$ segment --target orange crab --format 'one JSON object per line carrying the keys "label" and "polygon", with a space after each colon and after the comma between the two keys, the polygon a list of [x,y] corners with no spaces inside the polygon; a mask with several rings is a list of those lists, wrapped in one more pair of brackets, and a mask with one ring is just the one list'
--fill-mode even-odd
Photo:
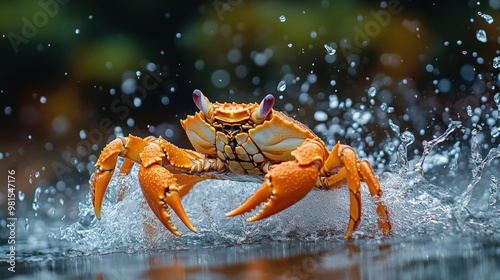
{"label": "orange crab", "polygon": [[125,159],[119,172],[128,174],[135,162],[139,164],[138,178],[144,195],[149,206],[165,227],[175,235],[181,235],[170,219],[172,209],[190,230],[197,232],[185,212],[181,200],[197,182],[208,178],[223,179],[232,174],[262,175],[264,179],[262,185],[247,201],[225,216],[234,216],[250,212],[264,202],[262,209],[255,215],[246,220],[250,222],[260,220],[282,211],[307,195],[313,187],[324,189],[338,188],[346,182],[350,191],[350,217],[345,238],[349,238],[358,226],[361,219],[361,194],[360,181],[366,181],[371,195],[375,197],[378,223],[384,235],[388,235],[391,230],[388,211],[381,200],[382,191],[370,163],[364,159],[358,159],[352,147],[337,143],[330,152],[322,140],[303,124],[273,109],[274,97],[270,94],[265,97],[260,104],[211,103],[200,90],[195,90],[192,95],[194,102],[201,111],[192,116],[188,116],[181,124],[195,150],[182,149],[162,138],[147,137],[143,139],[135,136],[119,137],[108,144],[103,150],[95,165],[97,169],[91,179],[90,189],[96,216],[100,219],[102,201],[119,156]]}

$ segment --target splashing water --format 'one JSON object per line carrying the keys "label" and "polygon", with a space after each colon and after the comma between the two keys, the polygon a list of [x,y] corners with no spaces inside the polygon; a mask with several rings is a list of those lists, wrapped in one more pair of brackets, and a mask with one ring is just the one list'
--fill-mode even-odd
{"label": "splashing water", "polygon": [[[339,240],[343,238],[349,217],[349,201],[347,188],[329,191],[312,191],[305,198],[286,210],[260,222],[248,223],[244,217],[227,218],[223,214],[238,206],[256,191],[259,186],[258,182],[245,182],[209,180],[197,184],[183,200],[186,211],[199,233],[191,233],[174,214],[172,220],[183,234],[181,238],[175,237],[162,226],[147,205],[140,189],[137,177],[137,169],[135,166],[129,176],[115,175],[110,183],[102,207],[102,219],[97,221],[89,195],[79,206],[79,222],[62,227],[56,239],[74,244],[73,249],[88,253],[95,252],[103,253],[119,251],[133,252],[148,249],[163,249],[176,250],[196,247],[229,246],[233,244],[256,243],[268,241],[305,240],[313,241],[318,239]],[[390,211],[393,225],[393,236],[417,236],[472,233],[500,234],[500,222],[498,217],[480,207],[470,207],[473,191],[479,187],[483,171],[496,158],[500,157],[500,147],[491,149],[484,159],[479,155],[477,139],[474,133],[471,142],[472,180],[461,195],[455,196],[447,189],[433,185],[422,176],[424,161],[428,159],[439,158],[441,154],[432,152],[435,147],[447,139],[453,132],[462,127],[461,122],[453,121],[442,135],[423,143],[424,149],[420,158],[416,162],[412,172],[409,168],[406,149],[415,141],[413,134],[407,131],[399,134],[399,127],[390,121],[390,125],[401,142],[397,151],[397,163],[402,167],[394,172],[385,172],[378,176],[384,191],[383,201]],[[366,186],[362,183],[363,219],[353,237],[382,236],[377,224],[377,217],[373,200]],[[493,174],[487,190],[488,195],[483,201],[485,205],[496,205],[496,178]],[[475,205],[484,205],[478,199]],[[431,162],[427,168],[434,168]]]}
{"label": "splashing water", "polygon": [[461,122],[457,121],[452,121],[449,125],[447,129],[444,134],[439,137],[436,138],[431,141],[426,141],[424,140],[422,144],[423,144],[424,149],[422,155],[420,159],[415,165],[415,171],[417,171],[421,173],[423,173],[423,167],[424,161],[429,154],[436,145],[443,142],[444,141],[449,137],[451,133],[462,126]]}

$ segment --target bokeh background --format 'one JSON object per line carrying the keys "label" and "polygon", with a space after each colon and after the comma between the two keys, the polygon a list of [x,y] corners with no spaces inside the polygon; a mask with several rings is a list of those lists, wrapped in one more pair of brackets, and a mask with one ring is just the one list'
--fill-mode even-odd
{"label": "bokeh background", "polygon": [[[269,92],[277,97],[276,107],[311,127],[330,144],[338,140],[364,149],[361,154],[369,154],[380,148],[391,132],[390,121],[417,136],[410,153],[423,149],[421,142],[443,133],[451,120],[460,120],[469,127],[478,126],[484,151],[498,144],[498,114],[493,96],[499,92],[499,62],[495,65],[495,58],[500,56],[500,0],[472,1],[244,1],[101,1],[41,0],[37,1],[4,0],[0,2],[0,172],[3,183],[0,192],[0,220],[6,217],[6,190],[7,170],[16,169],[16,192],[23,202],[18,211],[38,210],[38,200],[45,199],[39,214],[68,222],[77,218],[76,201],[88,193],[88,180],[99,152],[117,134],[160,135],[182,147],[190,147],[178,122],[196,110],[190,92],[199,87],[212,101],[231,102],[258,102]],[[377,159],[377,172],[388,168],[386,154]],[[370,112],[364,121],[356,112]],[[339,122],[349,127],[338,128]]]}

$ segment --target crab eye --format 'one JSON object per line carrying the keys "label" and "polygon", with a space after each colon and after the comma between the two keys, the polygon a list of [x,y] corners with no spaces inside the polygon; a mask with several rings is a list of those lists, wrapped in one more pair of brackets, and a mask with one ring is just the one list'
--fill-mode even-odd
{"label": "crab eye", "polygon": [[267,117],[272,110],[274,103],[274,97],[270,94],[268,94],[261,102],[257,110],[252,115],[252,120],[256,123],[262,123]]}
{"label": "crab eye", "polygon": [[194,102],[201,112],[202,111],[207,117],[212,106],[211,102],[206,98],[200,90],[196,89],[197,90],[194,90],[192,95],[193,99]]}

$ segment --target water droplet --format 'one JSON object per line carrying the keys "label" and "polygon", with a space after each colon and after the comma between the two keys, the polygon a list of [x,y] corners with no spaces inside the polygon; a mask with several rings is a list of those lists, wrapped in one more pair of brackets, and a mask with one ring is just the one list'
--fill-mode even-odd
{"label": "water droplet", "polygon": [[25,193],[23,191],[19,190],[18,193],[18,197],[19,201],[24,201],[25,197]]}
{"label": "water droplet", "polygon": [[135,97],[133,101],[134,106],[138,108],[139,107],[142,105],[142,101],[139,97]]}
{"label": "water droplet", "polygon": [[114,129],[114,133],[115,137],[119,137],[122,136],[122,137],[124,136],[122,128],[120,126],[116,126]]}
{"label": "water droplet", "polygon": [[6,115],[10,115],[12,112],[12,107],[8,106],[7,105],[4,109],[5,116]]}
{"label": "water droplet", "polygon": [[499,136],[500,136],[500,128],[494,127],[493,127],[490,134],[491,134],[492,137],[495,138]]}
{"label": "water droplet", "polygon": [[339,105],[339,101],[338,97],[334,94],[333,94],[329,96],[329,107],[333,109],[333,108],[337,108]]}
{"label": "water droplet", "polygon": [[376,88],[372,86],[372,88],[371,86],[368,90],[368,95],[371,97],[375,97],[376,93],[377,95],[377,90]]}
{"label": "water droplet", "polygon": [[28,231],[29,229],[29,219],[27,218],[25,218],[25,231]]}
{"label": "water droplet", "polygon": [[78,29],[75,29],[75,34],[80,34],[80,29],[76,28]]}
{"label": "water droplet", "polygon": [[38,210],[40,206],[39,203],[38,203],[41,192],[41,187],[37,187],[35,191],[34,199],[32,205],[33,210],[36,211]]}
{"label": "water droplet", "polygon": [[161,99],[161,103],[164,105],[168,105],[170,102],[170,100],[168,96],[163,96]]}
{"label": "water droplet", "polygon": [[40,172],[38,171],[36,171],[35,174],[35,178],[38,178],[40,176]]}
{"label": "water droplet", "polygon": [[47,100],[48,99],[44,96],[41,96],[40,99],[40,103],[45,104]]}
{"label": "water droplet", "polygon": [[286,89],[286,82],[283,80],[281,80],[278,85],[277,87],[277,91],[282,92]]}
{"label": "water droplet", "polygon": [[314,114],[314,118],[316,121],[323,122],[327,120],[328,118],[328,114],[326,112],[322,111],[316,111]]}
{"label": "water droplet", "polygon": [[472,108],[469,104],[467,107],[467,112],[468,116],[472,116],[473,115]]}
{"label": "water droplet", "polygon": [[226,70],[220,69],[215,71],[214,71],[211,76],[211,81],[214,86],[218,88],[223,88],[229,85],[230,81],[230,74]]}
{"label": "water droplet", "polygon": [[279,18],[280,22],[285,22],[286,21],[286,17],[283,15],[282,14]]}
{"label": "water droplet", "polygon": [[478,16],[479,15],[489,24],[493,23],[494,20],[493,17],[487,14],[484,14],[480,12],[478,12]]}
{"label": "water droplet", "polygon": [[31,140],[32,139],[32,135],[30,135],[32,134],[28,135],[28,139]]}
{"label": "water droplet", "polygon": [[500,56],[493,58],[493,66],[495,69],[500,68]]}
{"label": "water droplet", "polygon": [[477,29],[476,35],[476,39],[481,42],[484,43],[488,42],[487,41],[487,36],[485,30],[481,29],[479,29],[478,31]]}
{"label": "water droplet", "polygon": [[86,140],[86,132],[84,130],[80,130],[79,135],[80,139],[84,140],[85,138]]}
{"label": "water droplet", "polygon": [[332,47],[326,44],[324,44],[324,48],[325,48],[329,56],[330,55],[334,55],[336,53],[336,49],[335,49]]}
{"label": "water droplet", "polygon": [[135,124],[135,120],[132,118],[128,118],[126,122],[129,127],[133,127]]}
{"label": "water droplet", "polygon": [[291,44],[290,42],[287,46],[290,48],[293,46],[292,42]]}
{"label": "water droplet", "polygon": [[258,54],[254,56],[254,61],[256,65],[261,66],[265,65],[267,63],[268,59],[268,57],[263,53],[258,53]]}
{"label": "water droplet", "polygon": [[400,130],[399,126],[394,123],[390,118],[388,121],[388,122],[391,129],[399,136],[400,132]]}

